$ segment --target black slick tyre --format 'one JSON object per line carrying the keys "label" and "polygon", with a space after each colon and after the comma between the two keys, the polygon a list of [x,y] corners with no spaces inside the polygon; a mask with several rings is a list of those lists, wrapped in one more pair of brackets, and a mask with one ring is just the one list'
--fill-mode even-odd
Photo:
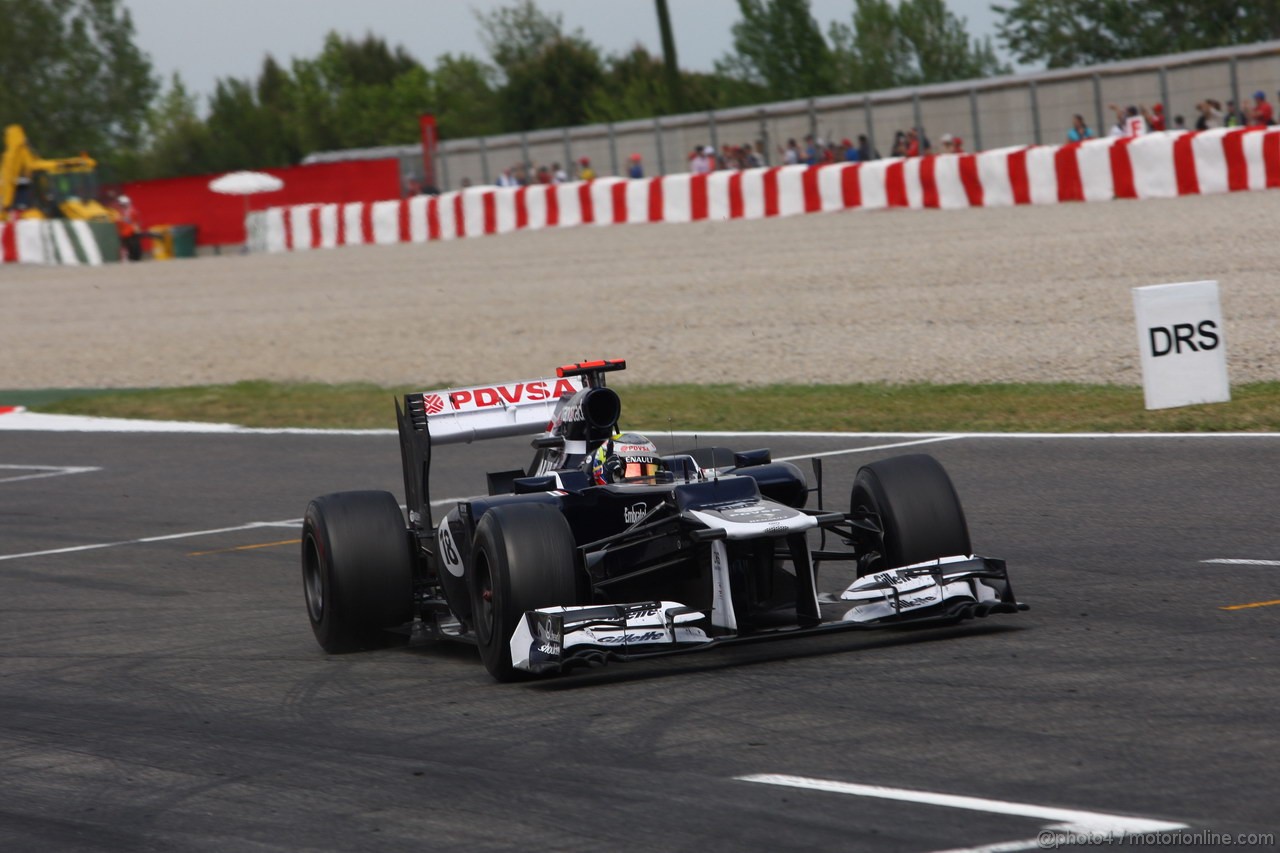
{"label": "black slick tyre", "polygon": [[501,505],[488,510],[477,525],[470,569],[473,599],[473,617],[481,657],[488,672],[499,681],[512,681],[521,674],[513,669],[509,641],[519,621],[526,611],[548,606],[569,606],[579,603],[577,570],[575,563],[575,542],[567,520],[556,508],[545,504],[530,503]]}
{"label": "black slick tyre", "polygon": [[880,558],[862,570],[860,574],[932,560],[941,557],[972,553],[969,533],[964,513],[956,491],[944,468],[933,457],[923,454],[909,454],[890,458],[863,466],[856,475],[851,494],[851,512],[868,511],[879,515],[883,531],[883,548]]}
{"label": "black slick tyre", "polygon": [[309,502],[304,518],[301,555],[304,592],[309,620],[318,644],[328,653],[342,653],[386,646],[386,629],[398,627],[413,618],[413,570],[408,535],[403,516],[394,496],[386,491],[354,491],[326,495]]}

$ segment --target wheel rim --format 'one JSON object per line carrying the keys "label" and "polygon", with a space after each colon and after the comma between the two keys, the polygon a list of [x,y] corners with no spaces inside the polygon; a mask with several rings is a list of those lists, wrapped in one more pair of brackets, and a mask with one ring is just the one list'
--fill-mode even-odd
{"label": "wheel rim", "polygon": [[319,624],[323,621],[325,603],[324,596],[324,585],[317,547],[314,539],[308,535],[307,542],[307,557],[304,567],[304,592],[310,618],[314,623]]}

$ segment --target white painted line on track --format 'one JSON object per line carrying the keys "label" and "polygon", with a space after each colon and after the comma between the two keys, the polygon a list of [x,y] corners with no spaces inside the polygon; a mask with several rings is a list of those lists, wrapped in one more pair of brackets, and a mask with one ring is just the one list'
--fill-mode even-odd
{"label": "white painted line on track", "polygon": [[852,448],[847,449],[775,458],[774,462],[794,461],[814,458],[861,453],[900,448],[960,439],[966,437],[961,435],[944,435],[901,442]]}
{"label": "white painted line on track", "polygon": [[0,483],[7,483],[27,480],[47,478],[75,474],[94,472],[103,470],[99,467],[87,466],[58,466],[7,464],[0,464],[0,470],[26,470],[39,472],[30,474],[4,477],[0,477]]}
{"label": "white painted line on track", "polygon": [[1280,560],[1243,559],[1229,558],[1218,558],[1200,561],[1204,564],[1233,565],[1264,566],[1280,566]]}
{"label": "white painted line on track", "polygon": [[0,561],[5,561],[25,558],[56,555],[132,545],[166,541],[272,527],[301,527],[302,519],[278,521],[255,522],[229,527],[186,532],[111,542],[75,546],[64,548],[14,554],[0,555]]}
{"label": "white painted line on track", "polygon": [[[779,774],[754,774],[736,777],[735,780],[826,792],[982,812],[1001,815],[1032,818],[1053,822],[1045,830],[1083,835],[1096,834],[1119,838],[1126,834],[1164,832],[1186,828],[1187,824],[1167,821],[974,797],[852,783]],[[944,853],[968,853],[1027,850],[1043,847],[1044,831],[1038,838],[1017,840],[990,845],[950,850]]]}

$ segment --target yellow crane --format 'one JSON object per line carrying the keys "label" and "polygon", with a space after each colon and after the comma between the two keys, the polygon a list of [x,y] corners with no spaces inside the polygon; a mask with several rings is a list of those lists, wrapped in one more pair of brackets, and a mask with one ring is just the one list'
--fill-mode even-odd
{"label": "yellow crane", "polygon": [[97,201],[97,162],[86,154],[69,158],[47,159],[39,157],[29,144],[22,126],[14,124],[5,127],[5,147],[0,163],[0,219],[53,218],[106,222],[115,222],[119,214]]}

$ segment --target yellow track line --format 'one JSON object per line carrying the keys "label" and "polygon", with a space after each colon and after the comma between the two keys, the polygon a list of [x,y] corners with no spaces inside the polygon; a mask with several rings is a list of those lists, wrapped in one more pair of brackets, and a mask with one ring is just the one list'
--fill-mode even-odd
{"label": "yellow track line", "polygon": [[1280,599],[1272,600],[1220,607],[1219,609],[1230,611],[1270,606],[1276,605],[1280,605]]}
{"label": "yellow track line", "polygon": [[190,552],[187,556],[200,556],[212,554],[222,553],[285,545],[301,544],[301,539],[291,539],[272,542],[239,546],[235,547],[204,551],[194,552]]}

